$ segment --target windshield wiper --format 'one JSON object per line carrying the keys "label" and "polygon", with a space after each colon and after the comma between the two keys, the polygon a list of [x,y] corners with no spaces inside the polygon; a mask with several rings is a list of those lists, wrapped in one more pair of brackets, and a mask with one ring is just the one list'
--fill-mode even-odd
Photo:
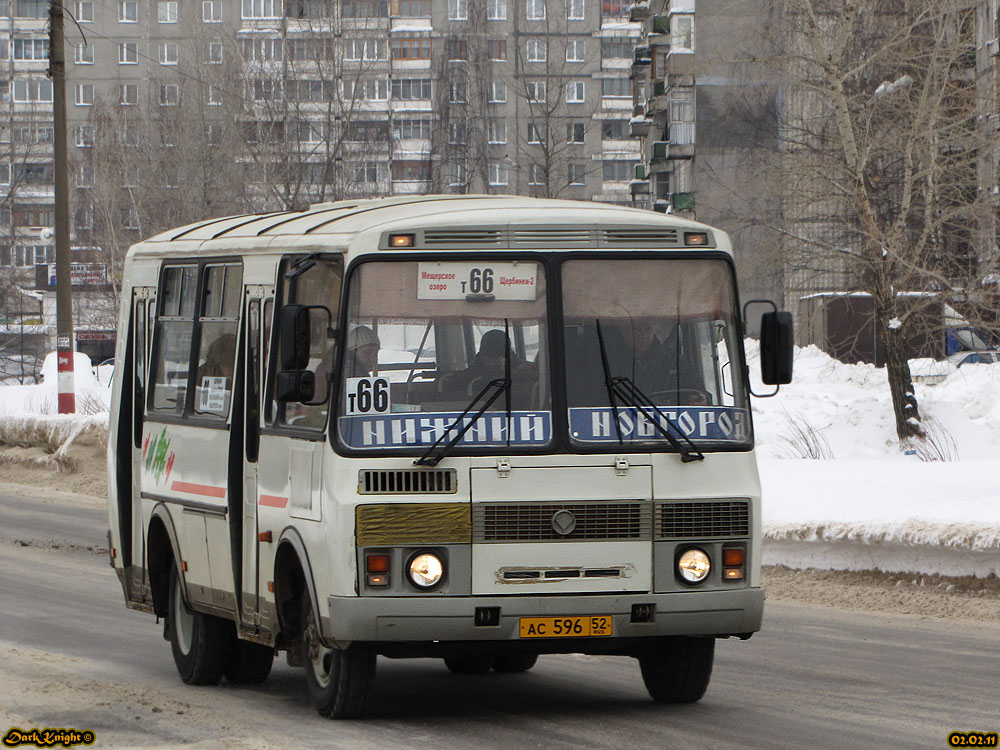
{"label": "windshield wiper", "polygon": [[[704,460],[705,456],[689,438],[680,429],[677,424],[658,408],[640,388],[627,376],[611,376],[607,353],[602,333],[600,319],[596,320],[598,338],[605,375],[605,380],[619,442],[624,443],[618,418],[617,399],[621,399],[624,405],[634,408],[680,453],[682,462],[688,462]],[[660,417],[674,430],[687,445],[685,446],[662,425],[653,415]]]}
{"label": "windshield wiper", "polygon": [[[510,340],[507,321],[505,318],[505,348],[504,377],[491,380],[485,385],[456,419],[428,449],[422,456],[414,461],[415,465],[436,466],[454,447],[469,430],[497,399],[502,394],[506,395],[505,403],[506,419],[507,446],[510,447],[511,415],[511,405]],[[469,413],[492,389],[493,393],[458,433],[433,456],[435,450],[452,430],[456,428]]]}

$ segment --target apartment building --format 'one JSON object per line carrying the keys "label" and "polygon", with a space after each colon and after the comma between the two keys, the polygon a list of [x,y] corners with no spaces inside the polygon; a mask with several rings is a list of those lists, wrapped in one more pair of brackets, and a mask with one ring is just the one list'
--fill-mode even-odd
{"label": "apartment building", "polygon": [[[613,0],[65,0],[72,241],[77,307],[88,310],[87,296],[114,298],[112,283],[128,245],[167,226],[229,212],[295,209],[321,200],[428,192],[514,193],[629,204],[641,145],[631,137],[633,50],[643,32],[627,4]],[[53,263],[52,87],[48,77],[47,0],[0,0],[3,125],[3,212],[0,216],[0,274],[14,289],[35,287],[36,266]],[[7,308],[0,315],[13,322],[19,314]]]}

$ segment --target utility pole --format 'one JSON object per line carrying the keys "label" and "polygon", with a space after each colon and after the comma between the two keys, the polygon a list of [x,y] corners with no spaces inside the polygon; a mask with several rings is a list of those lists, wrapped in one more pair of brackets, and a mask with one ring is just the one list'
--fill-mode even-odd
{"label": "utility pole", "polygon": [[49,72],[53,86],[55,208],[56,272],[58,394],[58,413],[75,413],[74,355],[72,313],[72,285],[70,252],[69,193],[66,112],[64,17],[62,0],[50,0],[50,63]]}

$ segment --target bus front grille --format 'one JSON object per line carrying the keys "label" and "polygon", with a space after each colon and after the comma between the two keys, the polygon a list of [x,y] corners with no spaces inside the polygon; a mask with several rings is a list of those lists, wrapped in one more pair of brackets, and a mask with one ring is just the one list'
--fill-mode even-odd
{"label": "bus front grille", "polygon": [[[649,502],[613,502],[598,501],[571,503],[529,503],[473,504],[473,542],[498,543],[502,542],[647,540],[651,538],[652,514]],[[563,510],[572,515],[563,514],[554,522],[553,517]]]}
{"label": "bus front grille", "polygon": [[657,539],[701,539],[717,537],[735,537],[748,536],[750,532],[749,502],[745,500],[728,500],[724,501],[672,502],[657,503],[655,525]]}
{"label": "bus front grille", "polygon": [[409,470],[363,470],[359,471],[358,492],[363,495],[408,494],[453,494],[457,492],[457,474],[455,469],[413,469]]}

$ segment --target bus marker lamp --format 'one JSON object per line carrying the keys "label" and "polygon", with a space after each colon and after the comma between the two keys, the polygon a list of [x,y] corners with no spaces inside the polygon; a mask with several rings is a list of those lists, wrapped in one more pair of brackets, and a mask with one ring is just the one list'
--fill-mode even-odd
{"label": "bus marker lamp", "polygon": [[409,566],[409,576],[411,581],[418,589],[429,589],[437,585],[443,577],[444,566],[440,558],[431,553],[420,553],[411,560]]}
{"label": "bus marker lamp", "polygon": [[389,583],[389,575],[390,559],[388,554],[371,554],[366,557],[367,584],[370,586],[387,586]]}
{"label": "bus marker lamp", "polygon": [[684,552],[679,558],[677,564],[678,571],[683,580],[689,583],[699,583],[707,577],[711,567],[710,557],[702,550],[695,547]]}
{"label": "bus marker lamp", "polygon": [[410,248],[414,246],[414,234],[394,234],[389,236],[389,246],[392,248]]}
{"label": "bus marker lamp", "polygon": [[685,232],[684,235],[685,244],[691,246],[706,246],[708,243],[708,235],[704,232]]}
{"label": "bus marker lamp", "polygon": [[723,580],[742,580],[744,576],[745,553],[743,548],[723,548]]}

